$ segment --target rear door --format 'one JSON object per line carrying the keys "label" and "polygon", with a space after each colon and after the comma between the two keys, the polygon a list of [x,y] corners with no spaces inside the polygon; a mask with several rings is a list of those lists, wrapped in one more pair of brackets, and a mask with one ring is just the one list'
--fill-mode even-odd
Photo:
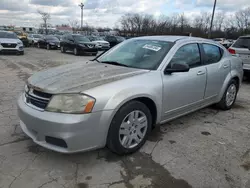
{"label": "rear door", "polygon": [[208,103],[213,102],[217,97],[219,93],[228,74],[230,74],[231,64],[229,59],[225,58],[223,58],[224,52],[225,51],[221,48],[219,46],[207,43],[204,43],[200,45],[202,50],[203,56],[203,62],[206,68],[207,72],[207,84],[205,93],[205,97],[204,97]]}
{"label": "rear door", "polygon": [[246,37],[241,37],[232,45],[233,46],[229,48],[232,50],[235,50],[235,53],[238,54],[239,54],[239,56],[242,60],[244,64],[243,67],[244,70],[250,70],[250,49],[249,51],[250,47],[250,36]]}

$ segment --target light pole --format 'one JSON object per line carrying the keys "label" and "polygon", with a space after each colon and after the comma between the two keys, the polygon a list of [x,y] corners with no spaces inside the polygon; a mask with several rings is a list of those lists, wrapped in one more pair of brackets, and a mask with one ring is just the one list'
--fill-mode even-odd
{"label": "light pole", "polygon": [[79,4],[79,5],[81,9],[81,32],[83,28],[83,10],[84,4],[83,3]]}
{"label": "light pole", "polygon": [[216,5],[217,0],[214,0],[214,3],[212,15],[210,26],[210,28],[208,36],[209,40],[211,37],[212,30],[213,24],[214,15],[215,11]]}

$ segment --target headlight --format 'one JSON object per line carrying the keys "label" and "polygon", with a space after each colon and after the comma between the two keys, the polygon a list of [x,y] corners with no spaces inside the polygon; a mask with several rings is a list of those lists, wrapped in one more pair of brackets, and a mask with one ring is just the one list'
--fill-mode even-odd
{"label": "headlight", "polygon": [[95,99],[89,96],[82,94],[63,94],[61,95],[54,95],[48,105],[46,109],[46,111],[63,113],[78,114],[90,113],[92,110],[95,103]]}
{"label": "headlight", "polygon": [[21,42],[17,42],[18,45],[23,45],[23,43]]}
{"label": "headlight", "polygon": [[79,46],[83,47],[87,47],[83,44],[79,44]]}
{"label": "headlight", "polygon": [[54,45],[56,43],[49,43],[50,45]]}

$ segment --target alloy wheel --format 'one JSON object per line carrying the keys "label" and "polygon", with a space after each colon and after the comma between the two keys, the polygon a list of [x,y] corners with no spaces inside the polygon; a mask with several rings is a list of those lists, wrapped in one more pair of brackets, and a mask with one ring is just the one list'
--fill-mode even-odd
{"label": "alloy wheel", "polygon": [[141,111],[137,110],[135,110],[128,114],[123,120],[119,130],[119,140],[121,144],[124,148],[128,148],[130,149],[135,147],[139,144],[141,143],[147,132],[148,124],[147,116]]}
{"label": "alloy wheel", "polygon": [[235,84],[231,84],[228,88],[226,94],[226,104],[227,106],[231,106],[234,102],[236,97],[237,91],[236,85]]}

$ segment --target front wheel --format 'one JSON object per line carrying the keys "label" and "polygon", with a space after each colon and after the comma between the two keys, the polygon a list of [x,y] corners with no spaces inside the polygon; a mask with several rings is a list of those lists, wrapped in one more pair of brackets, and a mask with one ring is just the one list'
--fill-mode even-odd
{"label": "front wheel", "polygon": [[231,80],[229,84],[228,85],[227,89],[226,89],[224,94],[221,100],[217,105],[220,109],[224,110],[228,110],[231,109],[234,104],[235,103],[238,91],[238,84],[236,80]]}
{"label": "front wheel", "polygon": [[60,48],[62,53],[65,53],[66,52],[64,47],[62,45]]}
{"label": "front wheel", "polygon": [[74,54],[76,57],[79,53],[78,54],[78,49],[76,48],[74,48]]}
{"label": "front wheel", "polygon": [[108,148],[112,151],[120,155],[132,153],[140,149],[146,141],[148,135],[151,131],[152,125],[152,117],[150,112],[146,105],[138,101],[131,101],[122,106],[117,112],[114,117],[111,123],[108,134],[107,143]]}

